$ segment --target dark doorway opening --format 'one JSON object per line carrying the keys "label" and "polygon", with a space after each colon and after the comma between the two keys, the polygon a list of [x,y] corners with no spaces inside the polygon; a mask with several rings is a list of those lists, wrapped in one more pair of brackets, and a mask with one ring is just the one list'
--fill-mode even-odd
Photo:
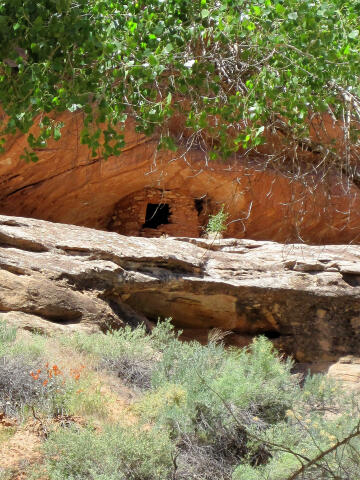
{"label": "dark doorway opening", "polygon": [[149,228],[156,229],[158,226],[171,223],[169,222],[170,215],[170,209],[169,204],[157,204],[149,203],[146,210],[145,223],[143,224],[143,228]]}
{"label": "dark doorway opening", "polygon": [[195,209],[197,210],[198,216],[201,214],[204,208],[204,199],[202,198],[198,199],[195,199],[194,202]]}
{"label": "dark doorway opening", "polygon": [[281,337],[281,335],[278,331],[272,330],[268,330],[270,331],[264,331],[259,333],[259,334],[264,336],[268,338],[269,339],[276,339]]}

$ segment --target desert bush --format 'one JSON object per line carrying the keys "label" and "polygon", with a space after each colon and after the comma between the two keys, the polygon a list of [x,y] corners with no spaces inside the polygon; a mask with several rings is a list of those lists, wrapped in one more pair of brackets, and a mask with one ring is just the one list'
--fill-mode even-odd
{"label": "desert bush", "polygon": [[[43,383],[46,379],[46,375],[39,370],[39,356],[43,351],[44,345],[37,335],[31,335],[31,341],[24,343],[20,341],[15,343],[16,337],[16,328],[9,326],[6,322],[0,321],[0,411],[9,416],[17,416],[23,414],[25,409],[35,405],[43,407],[48,402],[44,395],[45,387]],[[34,381],[35,376],[38,381]]]}
{"label": "desert bush", "polygon": [[55,364],[51,366],[42,359],[35,359],[28,355],[16,355],[0,356],[0,410],[8,416],[24,417],[29,410],[33,413],[40,411],[44,414],[52,416],[74,413],[94,411],[100,408],[102,401],[98,392],[90,391],[87,380],[81,377],[80,370],[72,369],[68,372],[64,372]]}
{"label": "desert bush", "polygon": [[104,415],[105,399],[103,395],[98,381],[93,372],[87,371],[85,365],[77,369],[73,369],[68,372],[64,372],[62,383],[57,395],[54,399],[53,411],[63,415],[82,415],[88,417],[94,415],[98,417]]}
{"label": "desert bush", "polygon": [[6,354],[15,357],[20,356],[25,357],[32,362],[40,361],[44,358],[47,342],[47,337],[43,335],[35,333],[31,333],[27,339],[20,338],[13,343],[9,345],[6,350]]}
{"label": "desert bush", "polygon": [[89,335],[79,333],[69,338],[64,338],[63,341],[74,347],[79,351],[93,355],[97,360],[97,368],[99,371],[106,369],[116,374],[127,384],[140,389],[149,389],[151,385],[152,372],[161,355],[161,351],[175,338],[171,324],[169,319],[156,326],[151,335],[148,335],[143,327],[132,329],[128,326],[122,329],[115,331],[110,331],[105,334],[100,333],[89,336]]}
{"label": "desert bush", "polygon": [[[142,417],[168,429],[171,437],[177,446],[177,479],[229,479],[240,480],[259,479],[284,480],[301,466],[297,452],[302,452],[304,464],[326,450],[351,433],[356,427],[359,417],[359,409],[356,397],[346,394],[338,384],[320,375],[308,376],[303,386],[299,385],[299,377],[291,375],[292,361],[279,356],[268,339],[259,336],[248,349],[226,349],[220,344],[211,343],[204,347],[195,342],[183,344],[174,338],[168,343],[152,375],[152,390],[138,402],[136,408]],[[321,461],[307,468],[302,478],[351,478],[359,463],[354,452],[354,445],[358,441],[356,437],[348,444],[323,457]],[[327,473],[323,466],[331,462],[330,456],[333,464]],[[345,468],[350,473],[344,477]]]}
{"label": "desert bush", "polygon": [[[38,370],[38,362],[31,360],[25,356],[2,356],[0,359],[0,410],[9,416],[16,416],[23,413],[25,408],[30,406],[39,405],[44,406],[45,402],[45,387],[43,383],[46,379],[46,376]],[[33,371],[33,375],[40,381],[34,381],[34,377],[29,373]]]}
{"label": "desert bush", "polygon": [[321,375],[308,376],[303,387],[296,389],[291,408],[285,412],[285,417],[262,431],[251,431],[271,450],[271,457],[262,465],[239,465],[234,471],[233,480],[316,480],[329,479],[348,480],[356,478],[356,473],[360,467],[360,453],[359,404],[356,395],[344,391],[341,385]]}
{"label": "desert bush", "polygon": [[51,435],[45,446],[45,451],[47,455],[48,471],[50,480],[86,480],[163,480],[170,477],[172,466],[172,453],[174,448],[166,432],[153,429],[140,429],[136,427],[129,427],[113,426],[105,428],[102,432],[96,432],[91,429],[83,429],[73,428],[69,430],[60,430]]}
{"label": "desert bush", "polygon": [[258,338],[248,350],[227,350],[221,345],[211,344],[203,346],[195,342],[184,344],[176,340],[163,354],[154,372],[152,380],[154,389],[168,384],[181,386],[186,391],[186,406],[179,411],[174,408],[169,412],[162,410],[161,416],[170,413],[169,420],[189,432],[199,428],[200,419],[208,426],[215,422],[217,431],[219,418],[223,420],[225,426],[232,425],[234,421],[233,417],[224,407],[224,401],[240,416],[242,422],[246,423],[251,416],[256,416],[258,424],[275,422],[285,417],[286,410],[291,406],[295,392],[298,387],[297,382],[291,374],[291,361],[282,361],[276,354],[270,342],[264,338]]}
{"label": "desert bush", "polygon": [[74,335],[70,340],[64,340],[69,343],[79,351],[92,355],[97,360],[97,368],[99,371],[106,369],[116,374],[127,384],[140,388],[149,388],[152,369],[156,360],[156,353],[152,348],[144,328],[131,329],[130,327],[126,327],[117,331],[110,331],[105,334],[101,333],[89,335],[79,333]]}
{"label": "desert bush", "polygon": [[[136,406],[146,420],[150,419],[169,429],[171,436],[177,444],[177,479],[223,479],[230,478],[235,466],[245,458],[254,463],[267,461],[270,455],[266,446],[260,442],[253,444],[249,441],[248,431],[252,428],[263,429],[285,417],[285,412],[291,405],[298,385],[290,373],[292,361],[281,361],[268,340],[264,338],[258,338],[248,350],[227,350],[220,344],[211,343],[205,347],[193,341],[185,344],[174,338],[163,352],[152,377],[152,391],[144,396]],[[224,407],[225,402],[231,411]]]}
{"label": "desert bush", "polygon": [[0,315],[0,348],[5,344],[11,343],[15,340],[16,336],[16,328],[14,327],[9,326],[6,322],[1,319],[1,313]]}
{"label": "desert bush", "polygon": [[29,341],[22,339],[17,340],[17,328],[9,325],[6,321],[1,320],[1,313],[0,315],[0,356],[4,355],[28,357],[35,359],[43,355],[46,345],[47,340],[45,336],[35,333],[29,334]]}
{"label": "desert bush", "polygon": [[209,234],[220,234],[224,232],[227,228],[226,222],[227,218],[228,220],[229,214],[224,211],[224,205],[222,205],[220,210],[216,214],[212,215],[209,216],[209,220],[207,225],[206,228],[206,232]]}
{"label": "desert bush", "polygon": [[264,437],[278,446],[271,447],[272,455],[268,462],[262,466],[240,465],[236,468],[233,474],[233,480],[342,480],[350,480],[358,478],[360,463],[359,419],[341,418],[340,422],[327,420],[320,422],[314,421],[312,425],[307,419],[296,426],[289,424],[280,425],[277,432],[268,431]]}
{"label": "desert bush", "polygon": [[[142,328],[89,336],[77,335],[67,340],[79,350],[94,356],[99,370],[106,368],[116,373],[130,385],[141,388],[132,409],[138,419],[138,426],[124,429],[116,426],[98,433],[88,430],[77,430],[55,434],[46,446],[51,479],[70,478],[77,479],[88,478],[96,480],[122,478],[136,479],[189,480],[310,480],[330,479],[347,480],[357,478],[360,462],[359,425],[360,409],[357,397],[346,393],[339,384],[321,375],[309,376],[300,384],[300,378],[291,374],[292,361],[279,356],[268,339],[259,336],[247,349],[227,349],[220,343],[212,341],[205,347],[196,342],[181,343],[168,321],[158,325],[149,336]],[[51,453],[59,448],[60,462],[57,466]],[[104,455],[104,470],[99,469]],[[140,432],[147,437],[140,440]],[[75,453],[75,444],[80,446]]]}

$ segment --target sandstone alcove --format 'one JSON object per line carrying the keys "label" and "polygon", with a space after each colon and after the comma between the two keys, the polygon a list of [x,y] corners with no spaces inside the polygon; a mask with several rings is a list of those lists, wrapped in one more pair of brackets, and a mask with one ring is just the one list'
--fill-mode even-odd
{"label": "sandstone alcove", "polygon": [[[229,216],[227,229],[223,237],[278,241],[286,243],[300,242],[320,244],[359,242],[360,222],[360,197],[358,188],[354,183],[347,186],[336,176],[327,184],[314,185],[311,191],[295,179],[290,180],[278,170],[261,168],[263,156],[271,153],[273,147],[259,153],[259,157],[246,158],[240,154],[225,161],[213,161],[207,164],[203,152],[194,148],[174,162],[174,152],[157,151],[157,139],[136,133],[132,123],[128,122],[124,133],[127,146],[119,157],[112,157],[105,161],[100,157],[91,159],[87,146],[81,145],[78,133],[82,127],[82,116],[63,113],[56,118],[65,124],[60,141],[49,141],[49,148],[38,150],[39,162],[26,163],[20,157],[27,145],[26,135],[20,134],[7,143],[6,152],[0,155],[0,214],[34,218],[116,232],[127,235],[158,236],[164,235],[197,237],[202,236],[210,215],[218,212],[223,204]],[[143,228],[146,218],[146,208],[149,203],[169,205],[170,215],[169,223],[152,229]],[[302,152],[305,157],[310,152]]]}

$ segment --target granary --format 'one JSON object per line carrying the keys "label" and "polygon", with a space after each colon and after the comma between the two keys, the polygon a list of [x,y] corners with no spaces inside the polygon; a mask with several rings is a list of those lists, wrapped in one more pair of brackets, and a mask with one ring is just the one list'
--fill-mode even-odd
{"label": "granary", "polygon": [[183,236],[198,237],[205,233],[205,229],[211,209],[210,201],[205,195],[201,198],[193,198],[191,195],[179,190],[168,190],[157,188],[146,188],[129,195],[122,199],[116,204],[108,229],[117,233],[136,236],[155,237],[164,235],[175,236]]}

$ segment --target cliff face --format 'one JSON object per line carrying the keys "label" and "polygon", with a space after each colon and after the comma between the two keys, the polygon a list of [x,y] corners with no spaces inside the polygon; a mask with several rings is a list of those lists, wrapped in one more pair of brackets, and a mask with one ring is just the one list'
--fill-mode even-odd
{"label": "cliff face", "polygon": [[172,317],[175,324],[183,329],[186,337],[205,339],[213,327],[231,331],[226,340],[237,345],[247,345],[255,334],[266,334],[282,350],[293,355],[300,362],[335,361],[346,354],[360,355],[360,247],[336,245],[324,247],[297,245],[287,246],[272,242],[232,239],[214,240],[175,238],[145,238],[121,236],[115,233],[30,219],[0,216],[0,311],[2,319],[29,329],[72,330],[80,327],[89,329],[119,327],[127,323],[134,325],[144,322],[150,327],[158,318]]}
{"label": "cliff face", "polygon": [[[196,237],[202,235],[209,215],[218,211],[223,203],[230,214],[226,236],[287,242],[332,243],[357,242],[360,234],[360,212],[359,191],[356,186],[345,187],[343,181],[338,178],[312,189],[273,170],[260,170],[255,158],[232,160],[228,162],[206,164],[203,152],[192,148],[186,152],[157,152],[157,140],[137,134],[130,123],[126,130],[126,147],[120,157],[107,159],[90,158],[87,148],[80,145],[81,115],[68,115],[57,118],[67,122],[60,142],[50,142],[47,148],[38,151],[39,159],[37,163],[26,163],[19,158],[26,144],[26,138],[20,135],[9,140],[6,153],[0,155],[0,214],[17,215],[115,231],[125,235],[158,236],[164,234]],[[150,224],[155,210],[160,216],[155,215],[155,224]],[[165,204],[165,208],[160,213],[156,206]]]}

